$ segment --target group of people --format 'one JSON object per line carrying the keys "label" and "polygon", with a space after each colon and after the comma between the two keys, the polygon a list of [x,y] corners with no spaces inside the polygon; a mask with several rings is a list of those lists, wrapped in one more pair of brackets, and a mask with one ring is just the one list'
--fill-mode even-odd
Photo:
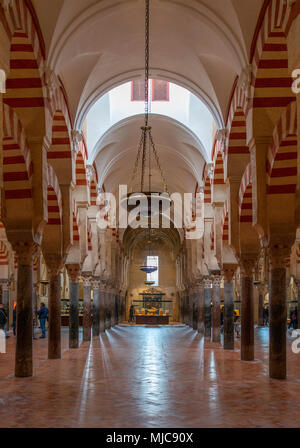
{"label": "group of people", "polygon": [[[35,315],[39,318],[40,323],[40,327],[42,332],[40,339],[42,339],[46,338],[46,322],[48,319],[48,313],[49,315],[48,309],[45,304],[46,303],[41,303],[40,308],[39,310],[35,311]],[[0,304],[0,330],[3,330],[6,338],[10,338],[7,332],[7,325],[8,317],[5,308],[3,304]],[[16,301],[13,308],[13,333],[15,337],[16,335],[16,328],[17,310],[17,306]],[[33,328],[33,339],[36,339],[34,333],[34,325]]]}

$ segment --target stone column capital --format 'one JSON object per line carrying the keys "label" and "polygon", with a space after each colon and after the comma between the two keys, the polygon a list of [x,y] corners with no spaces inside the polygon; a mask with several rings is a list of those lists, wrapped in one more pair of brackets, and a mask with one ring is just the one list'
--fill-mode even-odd
{"label": "stone column capital", "polygon": [[92,286],[92,276],[88,274],[82,274],[81,277],[83,281],[84,287],[88,287]]}
{"label": "stone column capital", "polygon": [[37,248],[37,244],[32,241],[21,241],[17,242],[12,242],[12,245],[13,249],[16,253],[19,265],[30,265],[32,262],[32,258]]}
{"label": "stone column capital", "polygon": [[213,287],[220,287],[221,279],[222,279],[221,275],[217,274],[216,274],[212,276],[212,281]]}
{"label": "stone column capital", "polygon": [[246,255],[242,257],[241,258],[240,268],[241,270],[241,275],[247,277],[251,277],[253,274],[254,269],[257,261],[257,257],[253,255]]}
{"label": "stone column capital", "polygon": [[273,245],[269,247],[269,253],[270,267],[271,269],[275,269],[286,268],[286,260],[290,255],[291,251],[291,247],[287,245],[283,245],[279,244],[277,245]]}
{"label": "stone column capital", "polygon": [[101,280],[97,278],[93,278],[92,280],[91,278],[91,282],[92,284],[93,290],[100,290],[101,284]]}
{"label": "stone column capital", "polygon": [[2,291],[7,291],[9,290],[10,282],[7,278],[7,281],[6,279],[2,279],[1,278],[0,283],[2,287]]}
{"label": "stone column capital", "polygon": [[226,283],[231,283],[235,274],[237,268],[237,264],[224,264],[223,267],[223,275]]}
{"label": "stone column capital", "polygon": [[78,264],[66,264],[66,268],[70,279],[72,283],[78,283],[79,278],[80,274],[80,265]]}
{"label": "stone column capital", "polygon": [[203,281],[204,285],[205,290],[206,289],[210,289],[211,287],[212,282],[211,278],[207,277],[205,277]]}
{"label": "stone column capital", "polygon": [[59,273],[62,268],[64,263],[62,258],[60,255],[56,254],[44,254],[45,261],[48,269],[49,276],[52,277],[56,277]]}

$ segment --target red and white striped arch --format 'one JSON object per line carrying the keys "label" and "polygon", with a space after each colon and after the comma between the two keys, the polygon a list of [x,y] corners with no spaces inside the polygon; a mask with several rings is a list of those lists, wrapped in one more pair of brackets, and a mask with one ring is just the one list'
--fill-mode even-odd
{"label": "red and white striped arch", "polygon": [[8,266],[9,262],[8,261],[8,251],[7,247],[3,241],[0,241],[0,266]]}
{"label": "red and white striped arch", "polygon": [[81,149],[77,152],[76,163],[76,186],[87,186],[88,182],[87,181],[86,162],[85,156],[84,155],[85,153],[81,151]]}
{"label": "red and white striped arch", "polygon": [[204,203],[210,204],[211,202],[211,180],[209,176],[207,174],[207,176],[204,183]]}
{"label": "red and white striped arch", "polygon": [[221,185],[225,184],[224,177],[224,163],[221,146],[219,142],[215,142],[214,159],[214,169],[213,182],[212,180],[213,185]]}
{"label": "red and white striped arch", "polygon": [[80,238],[79,229],[80,225],[79,218],[78,209],[75,201],[74,200],[73,207],[73,215],[72,213],[73,219],[73,244],[79,244]]}
{"label": "red and white striped arch", "polygon": [[239,193],[239,215],[240,223],[252,223],[253,218],[252,213],[252,180],[251,167],[251,163],[249,163],[246,168],[243,176],[241,182]]}
{"label": "red and white striped arch", "polygon": [[297,106],[296,101],[294,101],[288,105],[280,119],[274,131],[272,141],[268,151],[267,162],[267,194],[282,194],[295,193],[297,178]]}
{"label": "red and white striped arch", "polygon": [[[6,84],[6,92],[3,97],[4,103],[15,109],[22,122],[25,129],[29,126],[32,127],[32,122],[38,121],[40,132],[44,133],[43,126],[45,122],[45,103],[46,93],[43,62],[45,54],[44,43],[36,17],[33,8],[28,7],[29,3],[23,0],[14,0],[10,6],[5,9],[1,8],[0,21],[2,24],[8,40],[11,44],[10,63],[10,72]],[[27,115],[30,107],[30,117]]]}
{"label": "red and white striped arch", "polygon": [[271,0],[267,9],[258,34],[252,67],[252,80],[251,85],[253,102],[252,103],[253,109],[260,108],[264,108],[273,109],[286,107],[293,99],[294,96],[291,89],[292,81],[288,72],[288,58],[286,36],[286,31],[291,11],[291,8],[287,8],[287,2],[284,0]]}
{"label": "red and white striped arch", "polygon": [[62,222],[62,200],[60,188],[58,180],[55,172],[52,167],[48,163],[48,197],[47,195],[48,203],[48,225],[60,225]]}
{"label": "red and white striped arch", "polygon": [[225,201],[222,214],[221,228],[222,230],[222,241],[226,243],[228,243],[229,237],[229,220],[228,209],[228,205],[227,201]]}
{"label": "red and white striped arch", "polygon": [[249,150],[246,142],[247,138],[246,121],[246,117],[244,112],[241,107],[237,107],[231,121],[231,125],[228,129],[228,143],[226,146],[228,156],[232,155],[249,154]]}
{"label": "red and white striped arch", "polygon": [[26,142],[25,134],[21,123],[18,117],[12,108],[5,104],[3,106],[3,175],[5,195],[6,200],[27,199],[32,199],[32,192],[30,179],[33,173],[33,167],[31,159],[30,151]]}
{"label": "red and white striped arch", "polygon": [[238,86],[236,86],[231,102],[227,121],[227,134],[230,135],[233,126],[232,124],[235,117],[238,111],[240,116],[242,116],[242,113],[245,119],[247,117],[248,109],[248,101],[243,90]]}
{"label": "red and white striped arch", "polygon": [[71,143],[69,132],[69,128],[66,121],[66,117],[64,113],[61,109],[57,109],[53,115],[51,147],[49,149],[47,155],[47,159],[50,161],[57,160],[61,161],[66,160],[72,160]]}

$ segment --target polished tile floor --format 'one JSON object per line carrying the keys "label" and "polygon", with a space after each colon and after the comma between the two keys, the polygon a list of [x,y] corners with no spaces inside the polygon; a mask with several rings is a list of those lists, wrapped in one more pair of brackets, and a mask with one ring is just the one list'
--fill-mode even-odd
{"label": "polished tile floor", "polygon": [[195,332],[187,327],[145,327],[119,326],[92,340],[92,344],[82,343],[78,350],[68,350],[68,330],[62,330],[62,360],[47,360],[47,340],[34,340],[34,377],[25,379],[18,379],[13,376],[14,354],[14,337],[8,339],[8,353],[0,356],[0,427],[246,427],[300,427],[300,354],[292,354],[291,339],[287,340],[288,366],[288,379],[284,381],[268,379],[268,328],[256,329],[256,360],[252,362],[240,362],[237,342],[235,351],[225,352],[220,345],[206,342]]}

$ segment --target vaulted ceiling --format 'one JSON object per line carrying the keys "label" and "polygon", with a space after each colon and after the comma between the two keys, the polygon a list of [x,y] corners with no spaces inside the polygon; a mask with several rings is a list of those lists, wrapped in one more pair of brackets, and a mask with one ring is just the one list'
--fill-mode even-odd
{"label": "vaulted ceiling", "polygon": [[[159,0],[151,0],[151,48],[150,73],[151,77],[172,81],[187,88],[203,99],[212,112],[218,126],[222,128],[225,118],[227,105],[234,79],[247,64],[252,39],[263,0],[241,1],[237,0]],[[45,39],[49,68],[54,70],[60,77],[66,88],[72,117],[79,129],[89,108],[97,98],[116,85],[143,75],[144,54],[144,0],[52,0],[46,3],[39,0],[33,0]]]}

